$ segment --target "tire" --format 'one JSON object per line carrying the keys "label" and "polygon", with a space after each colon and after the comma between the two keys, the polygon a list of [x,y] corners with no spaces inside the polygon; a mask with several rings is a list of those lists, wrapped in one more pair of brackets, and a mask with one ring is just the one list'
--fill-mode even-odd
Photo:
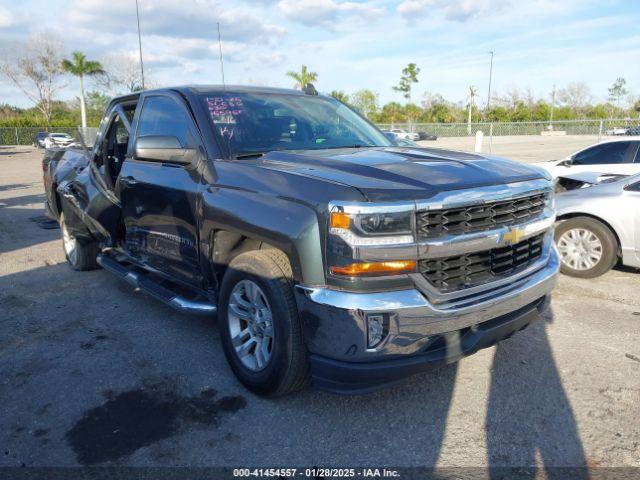
{"label": "tire", "polygon": [[[292,274],[288,259],[283,252],[271,249],[246,252],[233,259],[226,272],[221,285],[218,319],[224,352],[228,362],[235,375],[246,388],[259,395],[270,397],[282,396],[304,388],[309,382],[308,354],[304,343],[291,281]],[[270,311],[272,337],[268,336],[268,322],[262,333],[257,326],[261,317],[269,319],[269,315],[260,317],[265,305]],[[252,320],[244,320],[248,310],[247,305],[253,305],[247,292],[252,289],[256,295],[258,307]],[[253,342],[253,355],[249,352],[242,358],[236,349],[241,343],[245,346]],[[263,341],[271,349],[268,360],[263,354],[258,354],[258,347]],[[241,310],[243,317],[235,314]],[[232,341],[232,332],[237,341]],[[258,363],[261,356],[264,363]],[[255,290],[252,284],[260,288]]]}
{"label": "tire", "polygon": [[[554,237],[561,256],[561,272],[567,275],[580,278],[594,278],[604,274],[614,267],[618,260],[618,242],[612,231],[601,222],[593,218],[584,216],[571,218],[562,222],[556,229]],[[593,250],[594,254],[601,252],[597,262],[593,256],[587,264],[576,259],[574,245],[571,239],[572,231],[574,238],[581,238],[582,245],[597,245]],[[600,248],[596,248],[599,241]]]}
{"label": "tire", "polygon": [[100,252],[99,244],[95,241],[91,242],[83,241],[77,238],[70,233],[66,226],[64,213],[61,213],[60,220],[60,225],[62,236],[63,250],[68,263],[75,270],[82,271],[93,270],[99,268],[97,261],[97,256]]}

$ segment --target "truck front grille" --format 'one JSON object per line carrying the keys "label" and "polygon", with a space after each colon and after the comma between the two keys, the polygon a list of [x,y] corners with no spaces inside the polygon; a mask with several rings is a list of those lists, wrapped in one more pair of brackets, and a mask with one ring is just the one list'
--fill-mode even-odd
{"label": "truck front grille", "polygon": [[503,276],[513,274],[525,269],[541,256],[544,233],[510,246],[496,248],[489,250],[456,256],[423,260],[419,262],[419,271],[430,284],[442,292],[454,291],[493,281]]}
{"label": "truck front grille", "polygon": [[506,225],[511,225],[532,219],[542,213],[548,198],[548,194],[543,193],[504,201],[498,201],[479,205],[437,210],[419,210],[416,214],[416,222],[418,237],[422,239],[434,238],[449,234],[455,235],[490,230]]}

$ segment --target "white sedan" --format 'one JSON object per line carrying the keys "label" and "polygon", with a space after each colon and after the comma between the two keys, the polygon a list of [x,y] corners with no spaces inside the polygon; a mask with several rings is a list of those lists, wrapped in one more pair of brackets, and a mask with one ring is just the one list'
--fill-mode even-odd
{"label": "white sedan", "polygon": [[391,129],[391,131],[396,137],[397,138],[415,141],[419,140],[419,134],[415,132],[409,132],[405,130],[401,129]]}
{"label": "white sedan", "polygon": [[68,147],[74,144],[74,138],[66,133],[51,133],[46,136],[44,140],[44,144],[45,148],[62,147]]}
{"label": "white sedan", "polygon": [[625,138],[609,139],[583,149],[561,160],[554,160],[535,164],[551,173],[554,178],[571,174],[587,172],[599,172],[604,174],[629,175],[640,173],[640,137],[627,137]]}

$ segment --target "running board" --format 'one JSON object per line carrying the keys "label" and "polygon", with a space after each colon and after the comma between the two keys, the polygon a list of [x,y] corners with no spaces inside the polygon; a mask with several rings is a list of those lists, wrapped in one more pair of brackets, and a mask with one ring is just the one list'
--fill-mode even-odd
{"label": "running board", "polygon": [[118,276],[126,281],[135,288],[138,288],[146,293],[177,310],[181,312],[199,315],[210,315],[215,314],[217,310],[217,306],[209,301],[203,300],[190,300],[157,282],[153,279],[143,273],[138,273],[131,267],[124,265],[108,255],[102,254],[97,255],[97,261],[100,266],[106,270]]}

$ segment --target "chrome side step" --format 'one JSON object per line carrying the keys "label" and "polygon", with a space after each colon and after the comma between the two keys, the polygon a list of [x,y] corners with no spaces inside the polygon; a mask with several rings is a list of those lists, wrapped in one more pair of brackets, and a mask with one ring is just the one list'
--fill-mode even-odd
{"label": "chrome side step", "polygon": [[98,264],[106,270],[117,275],[135,288],[138,288],[146,293],[177,310],[181,312],[199,315],[211,315],[216,313],[217,309],[216,305],[207,300],[193,300],[182,296],[151,278],[143,273],[138,273],[131,268],[119,262],[111,256],[104,254],[99,254],[97,258]]}

